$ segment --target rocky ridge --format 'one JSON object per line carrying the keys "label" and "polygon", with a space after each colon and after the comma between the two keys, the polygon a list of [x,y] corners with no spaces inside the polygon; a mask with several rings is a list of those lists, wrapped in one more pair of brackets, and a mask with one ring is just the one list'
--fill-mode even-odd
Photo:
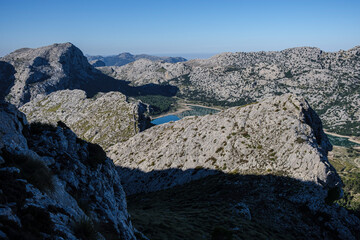
{"label": "rocky ridge", "polygon": [[[203,204],[212,209],[220,205],[223,212],[239,207],[246,212],[242,218],[252,222],[251,212],[259,212],[252,209],[264,204],[279,211],[268,213],[272,220],[266,223],[271,229],[278,225],[282,228],[301,232],[300,227],[310,235],[315,234],[313,238],[333,234],[329,239],[356,239],[360,233],[359,220],[342,208],[331,202],[342,196],[342,181],[328,160],[327,154],[332,148],[322,128],[321,120],[305,99],[288,93],[281,96],[267,98],[256,103],[245,106],[230,108],[216,114],[199,117],[187,117],[177,121],[155,126],[136,135],[124,143],[112,146],[109,150],[109,155],[114,161],[122,178],[124,189],[127,194],[135,197],[132,207],[137,206],[146,209],[148,205],[173,215],[181,215],[181,211],[160,196],[168,196],[174,194],[175,198],[190,204],[187,197],[180,194],[192,192],[205,188],[208,197],[203,198],[205,193],[194,193],[193,196],[200,202],[187,209]],[[153,233],[146,225],[145,216],[134,210],[142,230]],[[295,226],[285,219],[292,215],[300,220]],[[266,218],[257,213],[253,217],[259,221],[265,221]],[[317,223],[307,224],[305,218],[314,218]],[[158,197],[163,201],[160,205],[152,202]],[[248,184],[255,181],[257,185],[250,188]],[[241,228],[252,223],[246,222]],[[317,217],[326,215],[326,219]],[[222,190],[224,195],[218,194]],[[205,216],[210,214],[204,211]]]}
{"label": "rocky ridge", "polygon": [[0,173],[0,238],[5,239],[105,239],[113,238],[128,239],[136,239],[127,209],[125,194],[122,188],[119,176],[113,163],[98,145],[88,143],[77,138],[75,134],[63,123],[59,122],[57,127],[49,125],[37,124],[28,125],[24,114],[18,111],[13,105],[1,102],[0,107]]}
{"label": "rocky ridge", "polygon": [[[327,153],[332,147],[323,131],[320,119],[303,98],[288,94],[277,97],[272,97],[248,106],[231,108],[220,113],[201,117],[186,117],[181,120],[153,127],[134,136],[124,143],[117,144],[110,148],[110,157],[114,160],[115,164],[125,168],[136,169],[146,172],[148,177],[143,184],[137,181],[136,171],[129,171],[129,177],[126,170],[120,171],[124,177],[125,189],[130,194],[143,191],[154,191],[184,183],[201,177],[212,171],[202,171],[202,169],[210,169],[244,174],[249,173],[278,173],[305,181],[311,181],[328,189],[341,186],[341,181],[333,167],[329,163],[327,159]],[[154,177],[158,171],[168,169],[169,173],[159,179]],[[195,169],[186,174],[182,172],[190,169]]]}
{"label": "rocky ridge", "polygon": [[146,59],[152,61],[161,61],[171,63],[183,62],[187,60],[186,59],[181,57],[161,57],[144,54],[135,55],[128,53],[121,53],[117,55],[107,56],[87,56],[88,60],[92,62],[93,61],[97,61],[99,60],[103,62],[107,66],[122,66],[140,59]]}
{"label": "rocky ridge", "polygon": [[128,102],[126,96],[118,92],[99,93],[92,98],[86,98],[86,93],[81,90],[64,90],[51,93],[52,94],[46,96],[37,98],[21,107],[20,110],[25,113],[30,122],[39,122],[56,124],[58,121],[62,121],[74,131],[78,136],[87,141],[99,144],[105,149],[117,143],[125,141],[135,134],[148,128],[150,124],[150,120],[147,116],[147,106],[138,101]]}
{"label": "rocky ridge", "polygon": [[131,81],[133,85],[138,86],[150,83],[170,84],[180,88],[179,96],[188,99],[218,105],[238,105],[256,101],[265,97],[290,93],[304,95],[312,106],[318,111],[326,127],[332,131],[345,134],[360,134],[360,127],[358,123],[360,119],[360,97],[358,93],[360,89],[360,47],[358,46],[346,51],[332,52],[325,52],[317,48],[307,47],[292,48],[276,52],[249,52],[223,53],[204,60],[198,59],[172,64],[142,60],[120,67],[102,67],[98,69],[104,73],[118,79]]}
{"label": "rocky ridge", "polygon": [[93,81],[96,71],[88,62],[79,49],[69,42],[62,44],[56,44],[44,47],[33,49],[27,48],[19,49],[1,58],[0,61],[3,65],[7,65],[12,71],[12,80],[10,83],[8,78],[0,79],[2,81],[9,81],[5,94],[6,100],[14,105],[19,106],[33,99],[40,94],[45,95],[57,90],[68,89],[84,88],[89,82]]}

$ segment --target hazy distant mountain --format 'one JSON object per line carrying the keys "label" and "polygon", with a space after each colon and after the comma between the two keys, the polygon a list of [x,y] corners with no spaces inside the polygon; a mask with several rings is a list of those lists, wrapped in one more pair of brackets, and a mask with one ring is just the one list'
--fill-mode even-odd
{"label": "hazy distant mountain", "polygon": [[[90,63],[93,62],[92,64],[96,64],[98,63],[92,61],[99,60],[100,60],[105,63],[105,66],[122,66],[131,62],[133,62],[140,59],[147,59],[153,61],[162,61],[170,63],[174,63],[187,61],[188,60],[182,57],[161,57],[143,54],[138,55],[134,55],[124,52],[126,53],[121,53],[117,55],[107,56],[101,56],[99,55],[95,56],[91,56],[87,55],[87,57]],[[99,67],[95,65],[94,65],[92,66]]]}

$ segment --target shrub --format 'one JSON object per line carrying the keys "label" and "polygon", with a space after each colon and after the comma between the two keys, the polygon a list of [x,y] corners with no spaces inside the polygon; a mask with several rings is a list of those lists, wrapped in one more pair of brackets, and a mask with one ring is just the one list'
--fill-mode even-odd
{"label": "shrub", "polygon": [[54,191],[53,179],[53,175],[50,169],[42,162],[40,160],[34,159],[30,156],[24,155],[16,155],[9,152],[5,151],[3,155],[8,165],[16,167],[20,169],[20,176],[25,179],[32,184],[37,188],[42,191]]}
{"label": "shrub", "polygon": [[302,143],[306,142],[306,140],[300,137],[299,136],[296,140],[296,143],[302,144]]}
{"label": "shrub", "polygon": [[219,147],[216,151],[216,153],[220,153],[218,152],[223,151],[223,147]]}
{"label": "shrub", "polygon": [[285,77],[288,78],[292,78],[293,77],[293,73],[292,75],[291,70],[290,70],[286,72],[285,73]]}
{"label": "shrub", "polygon": [[19,214],[20,215],[22,220],[21,223],[23,224],[23,228],[31,232],[40,239],[41,237],[41,233],[53,234],[54,230],[54,224],[51,219],[50,216],[49,212],[47,210],[40,207],[30,205],[30,206],[27,207],[21,210]]}
{"label": "shrub", "polygon": [[329,205],[333,204],[334,202],[335,201],[339,199],[340,197],[340,189],[337,187],[332,187],[334,188],[330,188],[328,191],[327,197],[325,199],[325,203]]}
{"label": "shrub", "polygon": [[176,103],[176,100],[174,98],[170,97],[163,96],[159,95],[147,95],[145,96],[138,96],[137,98],[141,100],[141,101],[150,105],[151,109],[151,114],[153,115],[157,115],[163,113],[161,112],[166,112],[170,110],[172,106]]}
{"label": "shrub", "polygon": [[92,143],[88,143],[88,147],[87,148],[89,153],[88,162],[89,163],[91,167],[95,168],[96,167],[100,164],[104,164],[107,157],[105,151],[97,144]]}
{"label": "shrub", "polygon": [[95,229],[93,222],[87,217],[83,217],[78,221],[74,223],[73,227],[74,235],[78,238],[84,240],[97,240],[98,238],[98,234],[96,230]]}
{"label": "shrub", "polygon": [[155,71],[162,73],[165,73],[167,70],[163,67],[159,68]]}
{"label": "shrub", "polygon": [[249,132],[243,132],[242,135],[243,137],[248,138],[251,136],[247,133]]}

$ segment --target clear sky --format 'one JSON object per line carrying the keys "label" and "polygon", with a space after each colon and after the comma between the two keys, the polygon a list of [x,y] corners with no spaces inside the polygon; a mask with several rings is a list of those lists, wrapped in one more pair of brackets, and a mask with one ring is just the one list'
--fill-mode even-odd
{"label": "clear sky", "polygon": [[360,44],[360,0],[257,0],[223,0],[219,1],[205,0],[181,0],[177,1],[145,0],[122,1],[118,0],[64,0],[60,1],[52,0],[0,0],[0,57],[22,47],[38,47],[55,43],[71,42],[80,48],[84,53],[105,55],[116,54],[122,52],[158,54],[196,54],[243,51],[276,50],[299,46],[315,46],[327,51],[345,50]]}

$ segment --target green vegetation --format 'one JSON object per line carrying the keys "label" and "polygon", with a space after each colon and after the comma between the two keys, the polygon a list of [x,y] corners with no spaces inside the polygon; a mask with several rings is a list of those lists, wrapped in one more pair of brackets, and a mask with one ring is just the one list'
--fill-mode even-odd
{"label": "green vegetation", "polygon": [[225,68],[224,73],[229,72],[239,71],[240,72],[244,69],[246,68],[241,68],[237,66],[229,66]]}
{"label": "green vegetation", "polygon": [[285,77],[288,78],[292,78],[293,77],[293,73],[292,75],[291,70],[290,70],[286,72],[285,73]]}
{"label": "green vegetation", "polygon": [[297,143],[301,144],[306,142],[306,140],[300,137],[299,136],[296,140],[296,144]]}
{"label": "green vegetation", "polygon": [[355,143],[350,141],[346,138],[339,137],[333,136],[328,134],[327,136],[329,140],[333,145],[345,147],[350,148],[356,146],[360,146],[360,144]]}
{"label": "green vegetation", "polygon": [[219,112],[219,110],[215,109],[208,108],[197,106],[192,106],[190,105],[191,110],[185,111],[177,115],[179,118],[183,118],[187,116],[201,116],[209,114],[211,114]]}
{"label": "green vegetation", "polygon": [[54,106],[47,109],[48,112],[56,112],[61,106],[61,104],[58,104]]}
{"label": "green vegetation", "polygon": [[249,136],[248,132],[243,132],[241,133],[243,137],[248,138],[250,138],[250,134]]}
{"label": "green vegetation", "polygon": [[337,200],[340,198],[340,189],[337,187],[333,187],[334,188],[330,188],[328,191],[327,197],[325,198],[325,202],[330,205],[331,204],[332,204]]}
{"label": "green vegetation", "polygon": [[360,150],[355,149],[351,148],[347,148],[334,146],[333,150],[329,156],[330,163],[334,166],[338,173],[340,175],[344,185],[343,189],[344,193],[344,197],[336,202],[340,203],[339,204],[355,214],[360,218]]}
{"label": "green vegetation", "polygon": [[[44,235],[42,233],[52,234],[54,231],[54,224],[51,219],[50,216],[49,212],[45,209],[37,206],[29,205],[29,206],[21,210],[19,215],[22,217],[21,221],[23,229],[32,233],[35,236],[29,237],[32,235],[26,237],[25,239],[42,239]],[[22,235],[22,238],[17,238],[20,239],[24,239]]]}
{"label": "green vegetation", "polygon": [[42,161],[35,159],[30,156],[26,155],[16,155],[9,152],[3,149],[3,157],[5,160],[7,166],[12,166],[20,169],[20,174],[21,178],[25,179],[32,184],[37,188],[42,191],[54,191],[53,179],[53,175],[51,171]]}
{"label": "green vegetation", "polygon": [[249,103],[254,102],[253,100],[248,98],[240,99],[234,102],[231,102],[224,100],[225,101],[217,100],[213,97],[209,97],[207,93],[200,91],[193,89],[195,90],[188,90],[182,94],[179,90],[176,95],[177,97],[191,101],[194,103],[196,103],[207,106],[215,106],[228,107],[241,106]]}
{"label": "green vegetation", "polygon": [[98,235],[97,231],[96,231],[93,223],[90,218],[86,217],[84,217],[77,221],[73,224],[73,230],[76,237],[83,240],[97,240],[99,236]]}
{"label": "green vegetation", "polygon": [[170,97],[158,95],[147,95],[143,96],[138,96],[137,99],[141,100],[141,101],[150,105],[151,107],[151,114],[154,115],[158,115],[162,113],[166,112],[172,109],[174,106],[177,100],[171,97]]}
{"label": "green vegetation", "polygon": [[[239,175],[234,172],[234,174],[227,174],[221,173],[169,189],[150,193],[144,193],[128,196],[128,210],[132,217],[132,224],[150,239],[154,240],[171,239],[175,240],[192,239],[270,239],[315,239],[302,231],[298,224],[309,217],[300,211],[289,214],[282,213],[287,223],[293,225],[289,228],[285,228],[274,220],[282,209],[298,209],[297,205],[291,203],[283,198],[278,198],[274,200],[269,200],[268,196],[276,196],[280,193],[287,195],[294,193],[300,188],[299,182],[293,179],[268,175]],[[246,220],[233,209],[238,202],[243,202],[250,208],[252,220]]]}
{"label": "green vegetation", "polygon": [[165,73],[167,70],[163,67],[160,68],[155,71],[162,73]]}

